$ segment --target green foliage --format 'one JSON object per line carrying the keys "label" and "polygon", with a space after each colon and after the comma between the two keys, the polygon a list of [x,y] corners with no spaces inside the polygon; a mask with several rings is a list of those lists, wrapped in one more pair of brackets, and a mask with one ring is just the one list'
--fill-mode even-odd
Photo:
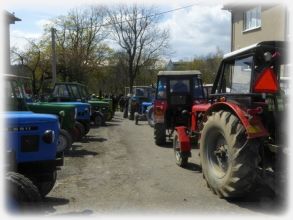
{"label": "green foliage", "polygon": [[173,70],[199,70],[202,74],[202,78],[204,83],[208,84],[209,83],[213,83],[214,80],[219,66],[221,61],[223,57],[223,53],[218,47],[215,53],[211,53],[206,56],[197,57],[192,60],[194,61],[184,61],[176,62]]}

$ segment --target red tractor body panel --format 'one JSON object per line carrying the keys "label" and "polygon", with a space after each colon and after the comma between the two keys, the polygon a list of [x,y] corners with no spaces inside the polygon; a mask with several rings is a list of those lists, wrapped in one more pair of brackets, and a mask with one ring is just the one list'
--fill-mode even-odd
{"label": "red tractor body panel", "polygon": [[165,118],[165,114],[167,107],[167,101],[165,100],[155,100],[154,105],[154,119],[155,123],[164,123]]}
{"label": "red tractor body panel", "polygon": [[175,128],[178,134],[178,139],[180,140],[178,140],[180,144],[179,147],[180,145],[180,151],[183,152],[190,152],[191,150],[190,138],[188,134],[186,132],[186,127],[184,126],[179,126]]}
{"label": "red tractor body panel", "polygon": [[210,114],[215,111],[223,110],[223,109],[227,110],[231,110],[239,119],[243,125],[246,130],[248,139],[263,137],[267,137],[269,134],[268,132],[263,125],[260,118],[257,114],[249,114],[247,113],[247,109],[240,108],[237,104],[229,102],[218,102],[212,105],[211,105],[209,109],[207,110],[206,114]]}
{"label": "red tractor body panel", "polygon": [[198,126],[197,122],[198,118],[198,113],[202,113],[202,112],[204,113],[210,108],[211,104],[209,103],[206,103],[202,104],[195,104],[192,108],[191,125],[191,129],[192,131],[196,131],[198,130]]}

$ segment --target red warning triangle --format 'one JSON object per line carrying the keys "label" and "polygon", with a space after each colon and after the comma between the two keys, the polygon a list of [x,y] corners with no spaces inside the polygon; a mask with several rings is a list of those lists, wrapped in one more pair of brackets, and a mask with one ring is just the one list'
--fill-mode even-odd
{"label": "red warning triangle", "polygon": [[259,77],[256,81],[254,88],[254,92],[263,93],[276,93],[278,90],[278,84],[276,76],[274,72],[271,68],[266,68]]}

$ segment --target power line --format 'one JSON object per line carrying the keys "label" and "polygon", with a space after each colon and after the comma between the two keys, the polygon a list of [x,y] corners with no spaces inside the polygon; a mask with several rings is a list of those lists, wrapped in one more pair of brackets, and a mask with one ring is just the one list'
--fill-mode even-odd
{"label": "power line", "polygon": [[[97,25],[89,27],[82,27],[78,29],[88,29],[98,27],[103,27],[110,26],[115,24],[128,22],[131,21],[139,20],[150,17],[154,17],[169,13],[180,10],[192,7],[197,4],[192,4],[190,5],[185,6],[178,8],[173,9],[166,11],[160,12],[155,14],[144,16],[137,18],[133,19],[123,20],[122,21],[103,24],[97,26]],[[75,30],[78,28],[66,28],[66,30]]]}

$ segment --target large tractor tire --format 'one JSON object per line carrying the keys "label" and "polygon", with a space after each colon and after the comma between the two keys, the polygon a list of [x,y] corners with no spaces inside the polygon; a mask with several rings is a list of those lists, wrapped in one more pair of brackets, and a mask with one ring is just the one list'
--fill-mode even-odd
{"label": "large tractor tire", "polygon": [[31,210],[31,208],[35,208],[37,209],[39,205],[41,200],[41,196],[37,188],[30,179],[21,174],[13,172],[7,172],[5,176],[6,186],[8,187],[7,196],[8,205],[8,209],[12,211],[22,211],[27,210],[25,209]]}
{"label": "large tractor tire", "polygon": [[218,112],[213,112],[207,119],[201,132],[200,145],[200,155],[203,173],[208,185],[212,191],[222,198],[239,197],[243,197],[248,192],[254,184],[256,179],[259,154],[260,141],[256,139],[252,140],[247,140],[246,132],[240,120],[231,112],[223,111]]}
{"label": "large tractor tire", "polygon": [[147,110],[147,113],[146,117],[147,115],[148,124],[152,127],[154,127],[154,123],[155,125],[154,120],[154,115],[153,106],[149,106]]}
{"label": "large tractor tire", "polygon": [[157,123],[156,125],[155,123],[154,130],[154,134],[155,144],[160,146],[165,144],[166,142],[166,129],[165,124],[161,123]]}
{"label": "large tractor tire", "polygon": [[177,131],[174,136],[173,143],[173,147],[175,159],[177,165],[181,167],[186,167],[188,163],[188,157],[186,155],[182,154],[182,152],[180,150],[180,143],[179,141]]}
{"label": "large tractor tire", "polygon": [[72,144],[72,138],[70,134],[70,133],[63,129],[60,129],[59,137],[57,147],[57,152],[60,152],[65,150],[66,149],[70,149],[70,148]]}
{"label": "large tractor tire", "polygon": [[57,172],[56,170],[49,173],[44,174],[44,177],[43,175],[39,176],[32,176],[31,178],[33,182],[37,187],[42,197],[45,197],[53,188],[55,184],[57,177]]}

